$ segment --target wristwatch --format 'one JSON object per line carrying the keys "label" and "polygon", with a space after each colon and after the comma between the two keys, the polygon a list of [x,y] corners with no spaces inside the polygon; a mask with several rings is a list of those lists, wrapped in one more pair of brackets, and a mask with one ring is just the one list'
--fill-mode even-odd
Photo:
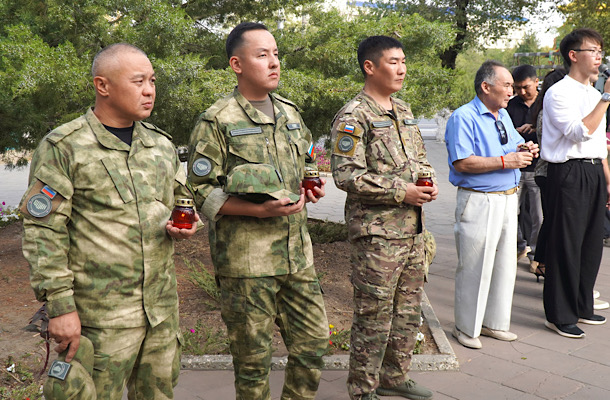
{"label": "wristwatch", "polygon": [[608,102],[610,102],[610,93],[606,92],[602,94],[601,101]]}

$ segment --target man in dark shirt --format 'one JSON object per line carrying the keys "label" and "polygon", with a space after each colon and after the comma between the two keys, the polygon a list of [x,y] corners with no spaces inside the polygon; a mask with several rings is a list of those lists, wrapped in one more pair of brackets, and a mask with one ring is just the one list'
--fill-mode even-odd
{"label": "man in dark shirt", "polygon": [[[534,274],[538,263],[534,259],[538,234],[542,223],[543,216],[539,188],[534,181],[535,167],[537,161],[536,157],[529,166],[521,169],[521,178],[519,184],[520,189],[519,194],[519,223],[517,247],[518,251],[518,259],[527,254],[530,261],[530,271]],[[514,82],[514,91],[516,95],[508,103],[507,110],[516,129],[526,142],[530,141],[538,143],[535,129],[532,128],[532,122],[530,118],[530,108],[536,100],[538,93],[538,80],[535,67],[528,65],[521,65],[514,69],[512,74]],[[531,249],[528,254],[526,249],[528,245]]]}

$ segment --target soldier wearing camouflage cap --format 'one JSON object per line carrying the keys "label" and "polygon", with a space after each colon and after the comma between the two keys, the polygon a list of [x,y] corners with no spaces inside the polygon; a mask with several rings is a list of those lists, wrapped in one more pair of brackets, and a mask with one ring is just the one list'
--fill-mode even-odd
{"label": "soldier wearing camouflage cap", "polygon": [[[31,267],[31,284],[38,300],[45,301],[50,319],[48,328],[51,339],[57,343],[55,351],[65,353],[64,361],[72,367],[57,363],[51,367],[45,393],[47,400],[66,398],[62,390],[83,391],[76,398],[88,398],[84,393],[92,393],[103,399],[120,399],[129,379],[129,399],[171,399],[178,375],[180,354],[176,281],[173,259],[173,238],[187,238],[194,234],[196,226],[189,230],[175,228],[169,220],[175,197],[192,197],[186,185],[186,176],[168,134],[151,124],[139,121],[150,116],[155,100],[155,73],[144,51],[130,45],[121,43],[106,47],[95,56],[92,71],[96,97],[95,106],[80,117],[55,129],[44,138],[34,153],[30,169],[29,187],[21,203],[24,220],[23,252]],[[83,362],[79,352],[88,353],[91,345],[95,360]],[[84,375],[91,374],[91,380],[81,388]]]}
{"label": "soldier wearing camouflage cap", "polygon": [[194,188],[196,204],[210,222],[210,239],[211,253],[222,298],[222,318],[227,326],[234,366],[236,399],[270,400],[269,377],[274,322],[279,325],[289,353],[281,399],[314,399],[323,367],[322,357],[328,345],[328,325],[320,286],[313,264],[312,244],[306,227],[306,201],[317,202],[324,194],[324,187],[305,192],[301,187],[306,161],[313,161],[310,154],[312,136],[293,103],[271,92],[278,87],[280,67],[276,42],[265,26],[257,23],[241,23],[229,35],[226,45],[230,66],[236,74],[238,84],[233,93],[218,101],[202,114],[192,134],[189,147],[188,177]]}
{"label": "soldier wearing camouflage cap", "polygon": [[424,219],[422,205],[437,198],[438,186],[422,187],[414,185],[420,172],[435,173],[427,159],[421,135],[408,105],[390,95],[401,89],[405,74],[405,58],[401,42],[387,36],[374,36],[361,41],[358,50],[358,60],[365,79],[364,89],[337,113],[333,122],[331,136],[333,151],[331,163],[336,186],[347,192],[345,215],[349,225],[349,239],[352,245],[352,278],[355,305],[351,337],[350,366],[347,385],[351,399],[377,399],[379,395],[392,395],[415,399],[426,399],[432,397],[432,392],[411,380],[407,375],[420,323],[425,261],[424,250]]}

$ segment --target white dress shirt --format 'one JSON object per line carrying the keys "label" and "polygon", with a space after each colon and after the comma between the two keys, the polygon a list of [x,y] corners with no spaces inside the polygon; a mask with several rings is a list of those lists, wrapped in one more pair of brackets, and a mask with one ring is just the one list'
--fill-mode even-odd
{"label": "white dress shirt", "polygon": [[582,121],[584,117],[591,113],[601,99],[601,95],[592,85],[585,85],[566,75],[563,79],[551,87],[546,93],[543,100],[543,130],[541,148],[541,156],[543,160],[554,163],[563,163],[570,159],[585,158],[606,159],[607,153],[605,129],[606,123],[605,116],[592,135]]}

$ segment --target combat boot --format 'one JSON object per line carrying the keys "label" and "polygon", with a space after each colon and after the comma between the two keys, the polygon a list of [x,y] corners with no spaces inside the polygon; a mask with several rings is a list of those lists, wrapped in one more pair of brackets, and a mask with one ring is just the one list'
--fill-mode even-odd
{"label": "combat boot", "polygon": [[419,385],[414,381],[412,379],[408,379],[406,382],[395,387],[390,388],[386,388],[378,387],[376,391],[378,395],[385,396],[399,396],[404,397],[408,399],[415,400],[428,400],[432,398],[433,394],[431,391],[423,386]]}
{"label": "combat boot", "polygon": [[371,393],[363,394],[361,398],[361,400],[380,400],[376,393],[374,392]]}

